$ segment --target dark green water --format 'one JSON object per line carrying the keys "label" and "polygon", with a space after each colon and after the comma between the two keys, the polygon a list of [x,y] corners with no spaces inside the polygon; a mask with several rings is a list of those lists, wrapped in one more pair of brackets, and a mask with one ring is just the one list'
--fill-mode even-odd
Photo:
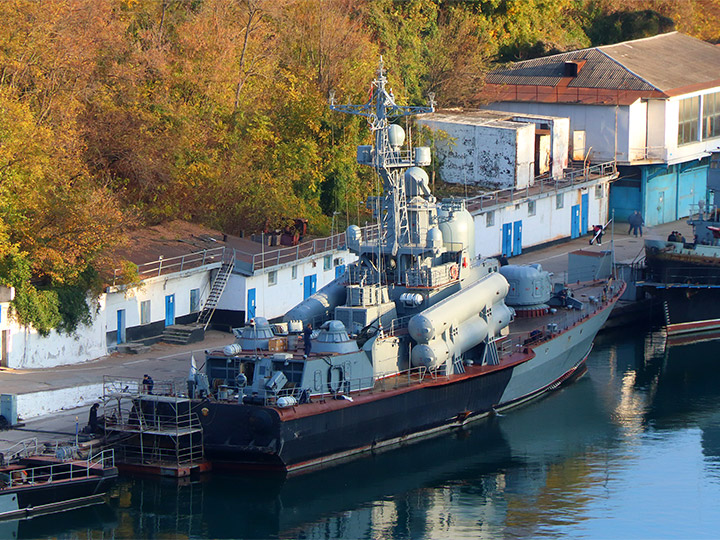
{"label": "dark green water", "polygon": [[662,349],[651,334],[630,331],[601,335],[589,359],[587,375],[579,381],[529,406],[475,425],[469,432],[443,437],[281,483],[265,479],[215,475],[184,484],[153,479],[123,480],[108,505],[23,522],[0,525],[0,537],[111,538],[292,538],[320,539],[609,538],[717,538],[720,534],[720,341],[712,341]]}

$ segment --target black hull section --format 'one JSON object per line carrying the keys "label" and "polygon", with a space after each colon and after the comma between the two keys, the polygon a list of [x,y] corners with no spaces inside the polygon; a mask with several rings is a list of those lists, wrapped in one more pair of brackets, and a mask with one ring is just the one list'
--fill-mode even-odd
{"label": "black hull section", "polygon": [[[487,414],[499,403],[514,369],[510,367],[499,371],[462,379],[446,384],[432,384],[413,387],[402,392],[389,392],[369,401],[298,418],[282,419],[274,409],[233,403],[203,403],[198,406],[204,430],[205,453],[216,467],[225,465],[240,468],[276,469],[293,471],[309,467],[315,468],[328,461],[336,462],[360,453],[430,435],[454,425],[459,426],[474,417]],[[207,415],[203,415],[202,408],[207,409]]]}
{"label": "black hull section", "polygon": [[651,294],[662,304],[665,326],[669,335],[676,335],[708,331],[720,329],[720,286],[666,285],[652,287]]}
{"label": "black hull section", "polygon": [[102,502],[102,497],[114,483],[116,475],[109,477],[91,476],[87,478],[78,478],[67,481],[60,481],[41,484],[26,484],[10,489],[0,490],[0,497],[16,496],[18,510],[10,511],[0,514],[0,519],[10,519],[27,516],[58,511]]}
{"label": "black hull section", "polygon": [[720,329],[720,261],[699,255],[695,256],[686,253],[678,254],[666,254],[652,251],[647,253],[648,281],[645,288],[662,306],[664,323],[669,336],[689,334]]}
{"label": "black hull section", "polygon": [[720,259],[699,255],[685,253],[677,254],[669,254],[650,251],[646,251],[646,264],[648,275],[648,280],[655,282],[668,284],[675,283],[689,283],[707,285],[720,285]]}

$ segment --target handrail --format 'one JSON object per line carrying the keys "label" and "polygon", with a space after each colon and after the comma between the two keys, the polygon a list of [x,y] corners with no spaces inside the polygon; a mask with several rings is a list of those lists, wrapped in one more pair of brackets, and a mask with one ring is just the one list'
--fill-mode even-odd
{"label": "handrail", "polygon": [[[315,255],[322,255],[346,246],[345,232],[315,239],[290,247],[285,247],[274,249],[270,247],[261,253],[253,253],[226,246],[194,252],[187,254],[166,259],[162,257],[150,262],[137,265],[138,278],[144,279],[204,266],[210,264],[221,264],[229,258],[244,264],[252,273],[256,270],[289,263]],[[118,268],[113,270],[112,286],[116,286],[123,275],[122,269]],[[377,229],[376,225],[361,227],[364,235],[369,234],[372,229]]]}
{"label": "handrail", "polygon": [[0,451],[0,465],[6,464],[19,457],[26,457],[40,453],[40,447],[45,445],[39,445],[37,438],[33,436],[33,438],[24,439]]}
{"label": "handrail", "polygon": [[533,195],[547,192],[590,181],[592,175],[596,178],[613,175],[617,172],[616,161],[611,161],[582,168],[565,170],[561,177],[553,177],[547,178],[542,176],[535,178],[535,183],[524,188],[508,188],[487,192],[465,199],[467,206],[474,210],[483,210],[498,205],[502,202],[519,202]]}
{"label": "handrail", "polygon": [[43,484],[61,480],[71,480],[79,478],[89,478],[96,464],[104,468],[115,466],[114,449],[106,449],[85,460],[70,460],[38,466],[28,466],[20,469],[9,471],[10,483],[9,488],[24,485]]}
{"label": "handrail", "polygon": [[[165,259],[161,256],[156,260],[144,264],[136,265],[138,277],[142,279],[173,273],[200,267],[214,263],[221,263],[224,256],[225,246],[216,248],[203,250]],[[121,269],[114,269],[112,281],[112,286],[115,286],[123,274]]]}

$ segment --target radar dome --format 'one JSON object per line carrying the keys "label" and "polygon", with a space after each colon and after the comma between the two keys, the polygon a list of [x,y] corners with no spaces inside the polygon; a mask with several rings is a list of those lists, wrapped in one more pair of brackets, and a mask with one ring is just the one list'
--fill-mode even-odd
{"label": "radar dome", "polygon": [[447,218],[440,220],[439,227],[442,233],[445,246],[448,251],[459,251],[465,248],[472,259],[476,254],[475,248],[474,231],[475,233],[474,221],[470,212],[463,208],[461,209],[441,210],[438,216]]}
{"label": "radar dome", "polygon": [[390,145],[394,147],[399,147],[403,145],[405,140],[405,132],[403,128],[399,125],[395,124],[390,124],[388,131],[388,136]]}

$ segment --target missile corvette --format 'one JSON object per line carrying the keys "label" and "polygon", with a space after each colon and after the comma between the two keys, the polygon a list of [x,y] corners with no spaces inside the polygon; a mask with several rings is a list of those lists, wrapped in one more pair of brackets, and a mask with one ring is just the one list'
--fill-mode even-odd
{"label": "missile corvette", "polygon": [[583,374],[593,341],[625,287],[614,279],[572,284],[557,283],[539,266],[502,265],[498,259],[482,259],[476,255],[474,221],[461,199],[437,201],[430,191],[428,176],[423,167],[430,164],[430,148],[413,147],[398,119],[435,111],[432,97],[425,107],[398,106],[388,87],[381,59],[368,104],[339,106],[330,96],[331,110],[367,117],[374,144],[357,147],[357,162],[374,168],[383,194],[368,201],[376,223],[366,228],[351,225],[346,232],[346,246],[359,257],[345,273],[289,311],[280,322],[271,323],[259,316],[235,331],[238,342],[221,350],[207,351],[204,370],[192,376],[192,406],[202,425],[205,454],[215,468],[254,468],[295,473],[329,465],[463,427],[476,420],[528,402]]}

